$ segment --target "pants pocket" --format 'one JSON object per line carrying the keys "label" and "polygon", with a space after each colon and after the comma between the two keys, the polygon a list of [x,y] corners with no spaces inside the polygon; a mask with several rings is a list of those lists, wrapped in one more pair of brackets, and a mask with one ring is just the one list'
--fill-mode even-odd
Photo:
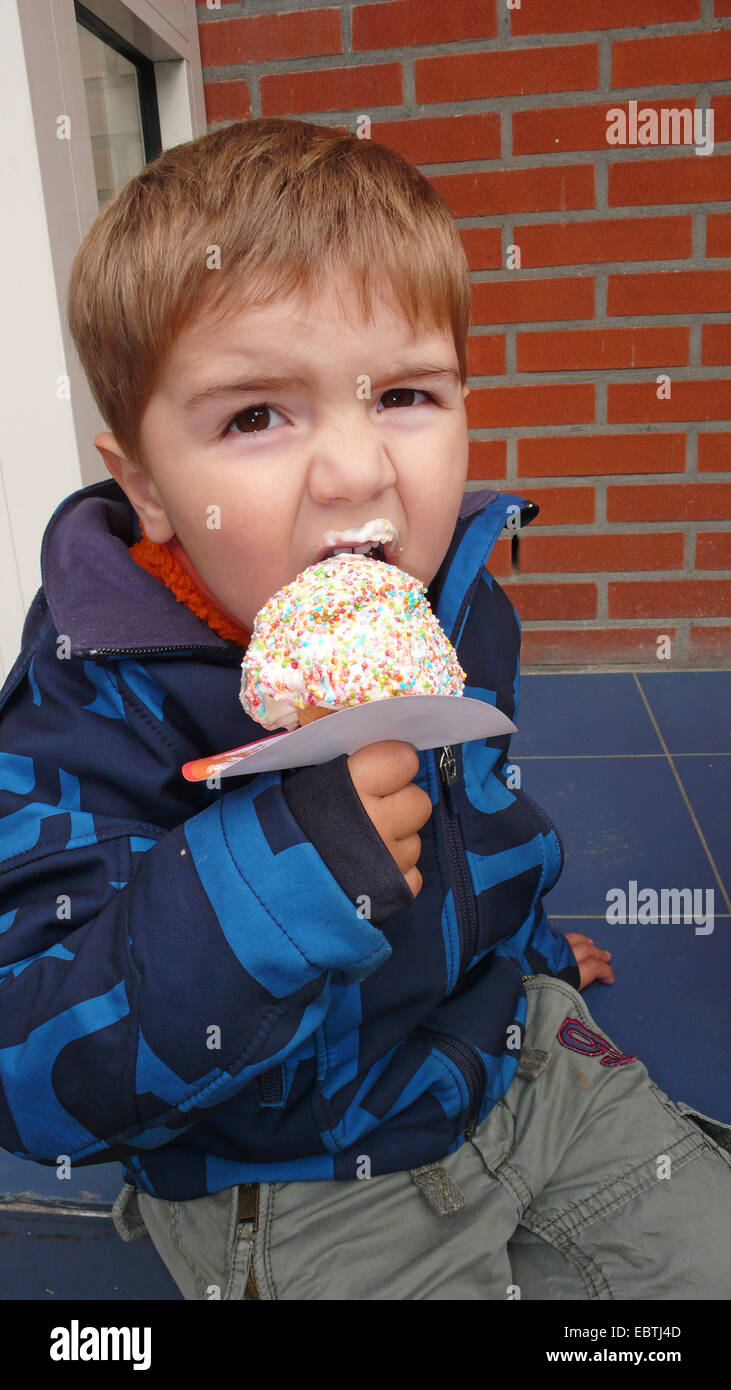
{"label": "pants pocket", "polygon": [[157,1252],[186,1300],[206,1301],[228,1299],[244,1299],[251,1256],[251,1228],[245,1223],[236,1223],[238,1187],[230,1187],[199,1198],[179,1201],[170,1201],[139,1193],[138,1200],[140,1213]]}
{"label": "pants pocket", "polygon": [[682,1116],[686,1117],[699,1128],[721,1154],[731,1168],[731,1125],[704,1114],[694,1107],[681,1100],[674,1102],[676,1108]]}
{"label": "pants pocket", "polygon": [[715,1118],[707,1116],[697,1108],[682,1100],[674,1101],[654,1082],[650,1079],[648,1084],[651,1092],[666,1111],[673,1116],[690,1124],[694,1130],[702,1136],[710,1148],[721,1156],[728,1166],[731,1167],[731,1125]]}

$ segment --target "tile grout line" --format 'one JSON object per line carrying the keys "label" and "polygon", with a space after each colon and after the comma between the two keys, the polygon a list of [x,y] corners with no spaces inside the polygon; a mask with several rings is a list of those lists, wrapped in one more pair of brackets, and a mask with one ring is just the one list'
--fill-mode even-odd
{"label": "tile grout line", "polygon": [[686,806],[717,881],[727,908],[731,914],[731,901],[724,885],[681,779],[647,698],[636,673],[633,673],[633,678],[640,693],[654,728],[669,762],[672,771]]}
{"label": "tile grout line", "polygon": [[[531,760],[563,759],[568,760],[574,759],[625,758],[663,758],[667,755],[663,752],[657,753],[634,753],[602,754],[598,753],[582,754],[539,754],[531,755],[518,753],[511,755],[511,761],[517,762]],[[731,753],[711,752],[704,751],[695,753],[676,753],[673,757],[701,757],[710,758],[715,757],[722,758],[731,757]]]}
{"label": "tile grout line", "polygon": [[[714,674],[727,674],[730,668],[726,666],[717,666],[708,668],[695,666],[669,672],[657,672],[657,663],[651,666],[639,665],[629,667],[605,664],[590,664],[583,666],[574,665],[557,667],[538,666],[521,670],[521,679],[561,675],[584,675],[588,676],[629,674],[690,675],[707,673]],[[625,475],[613,475],[612,482],[615,476],[620,477]]]}

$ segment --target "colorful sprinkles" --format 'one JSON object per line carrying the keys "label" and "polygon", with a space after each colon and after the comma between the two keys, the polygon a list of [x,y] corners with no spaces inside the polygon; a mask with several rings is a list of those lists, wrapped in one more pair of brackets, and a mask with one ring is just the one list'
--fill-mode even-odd
{"label": "colorful sprinkles", "polygon": [[467,676],[429,604],[424,583],[395,566],[357,554],[340,554],[309,567],[271,597],[256,616],[252,636],[243,661],[240,699],[246,713],[267,728],[298,727],[297,709],[314,705],[335,709],[402,694],[462,695]]}

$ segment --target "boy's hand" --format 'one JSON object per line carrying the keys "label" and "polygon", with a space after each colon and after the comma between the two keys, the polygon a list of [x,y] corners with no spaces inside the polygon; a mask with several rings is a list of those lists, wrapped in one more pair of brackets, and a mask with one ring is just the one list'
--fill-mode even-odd
{"label": "boy's hand", "polygon": [[418,754],[412,745],[401,741],[389,740],[367,745],[348,757],[347,762],[350,776],[360,799],[376,830],[399,867],[415,897],[420,892],[423,880],[416,866],[421,852],[421,842],[418,832],[432,815],[431,797],[413,782],[419,768]]}
{"label": "boy's hand", "polygon": [[611,953],[595,945],[591,939],[584,935],[576,933],[566,933],[566,939],[570,944],[580,970],[580,989],[584,988],[596,978],[605,983],[613,983],[615,979],[614,973],[609,961],[611,957]]}

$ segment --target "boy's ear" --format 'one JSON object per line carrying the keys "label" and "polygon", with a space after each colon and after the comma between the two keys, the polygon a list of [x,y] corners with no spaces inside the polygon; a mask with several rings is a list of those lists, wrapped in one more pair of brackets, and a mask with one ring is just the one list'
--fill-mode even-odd
{"label": "boy's ear", "polygon": [[148,473],[127,457],[112,434],[106,431],[97,435],[93,442],[118,485],[124,491],[143,524],[146,537],[155,542],[162,543],[172,538],[176,531],[168,519],[154,482]]}
{"label": "boy's ear", "polygon": [[469,388],[465,383],[462,387],[463,393],[463,398],[467,396],[470,392],[471,388]]}

